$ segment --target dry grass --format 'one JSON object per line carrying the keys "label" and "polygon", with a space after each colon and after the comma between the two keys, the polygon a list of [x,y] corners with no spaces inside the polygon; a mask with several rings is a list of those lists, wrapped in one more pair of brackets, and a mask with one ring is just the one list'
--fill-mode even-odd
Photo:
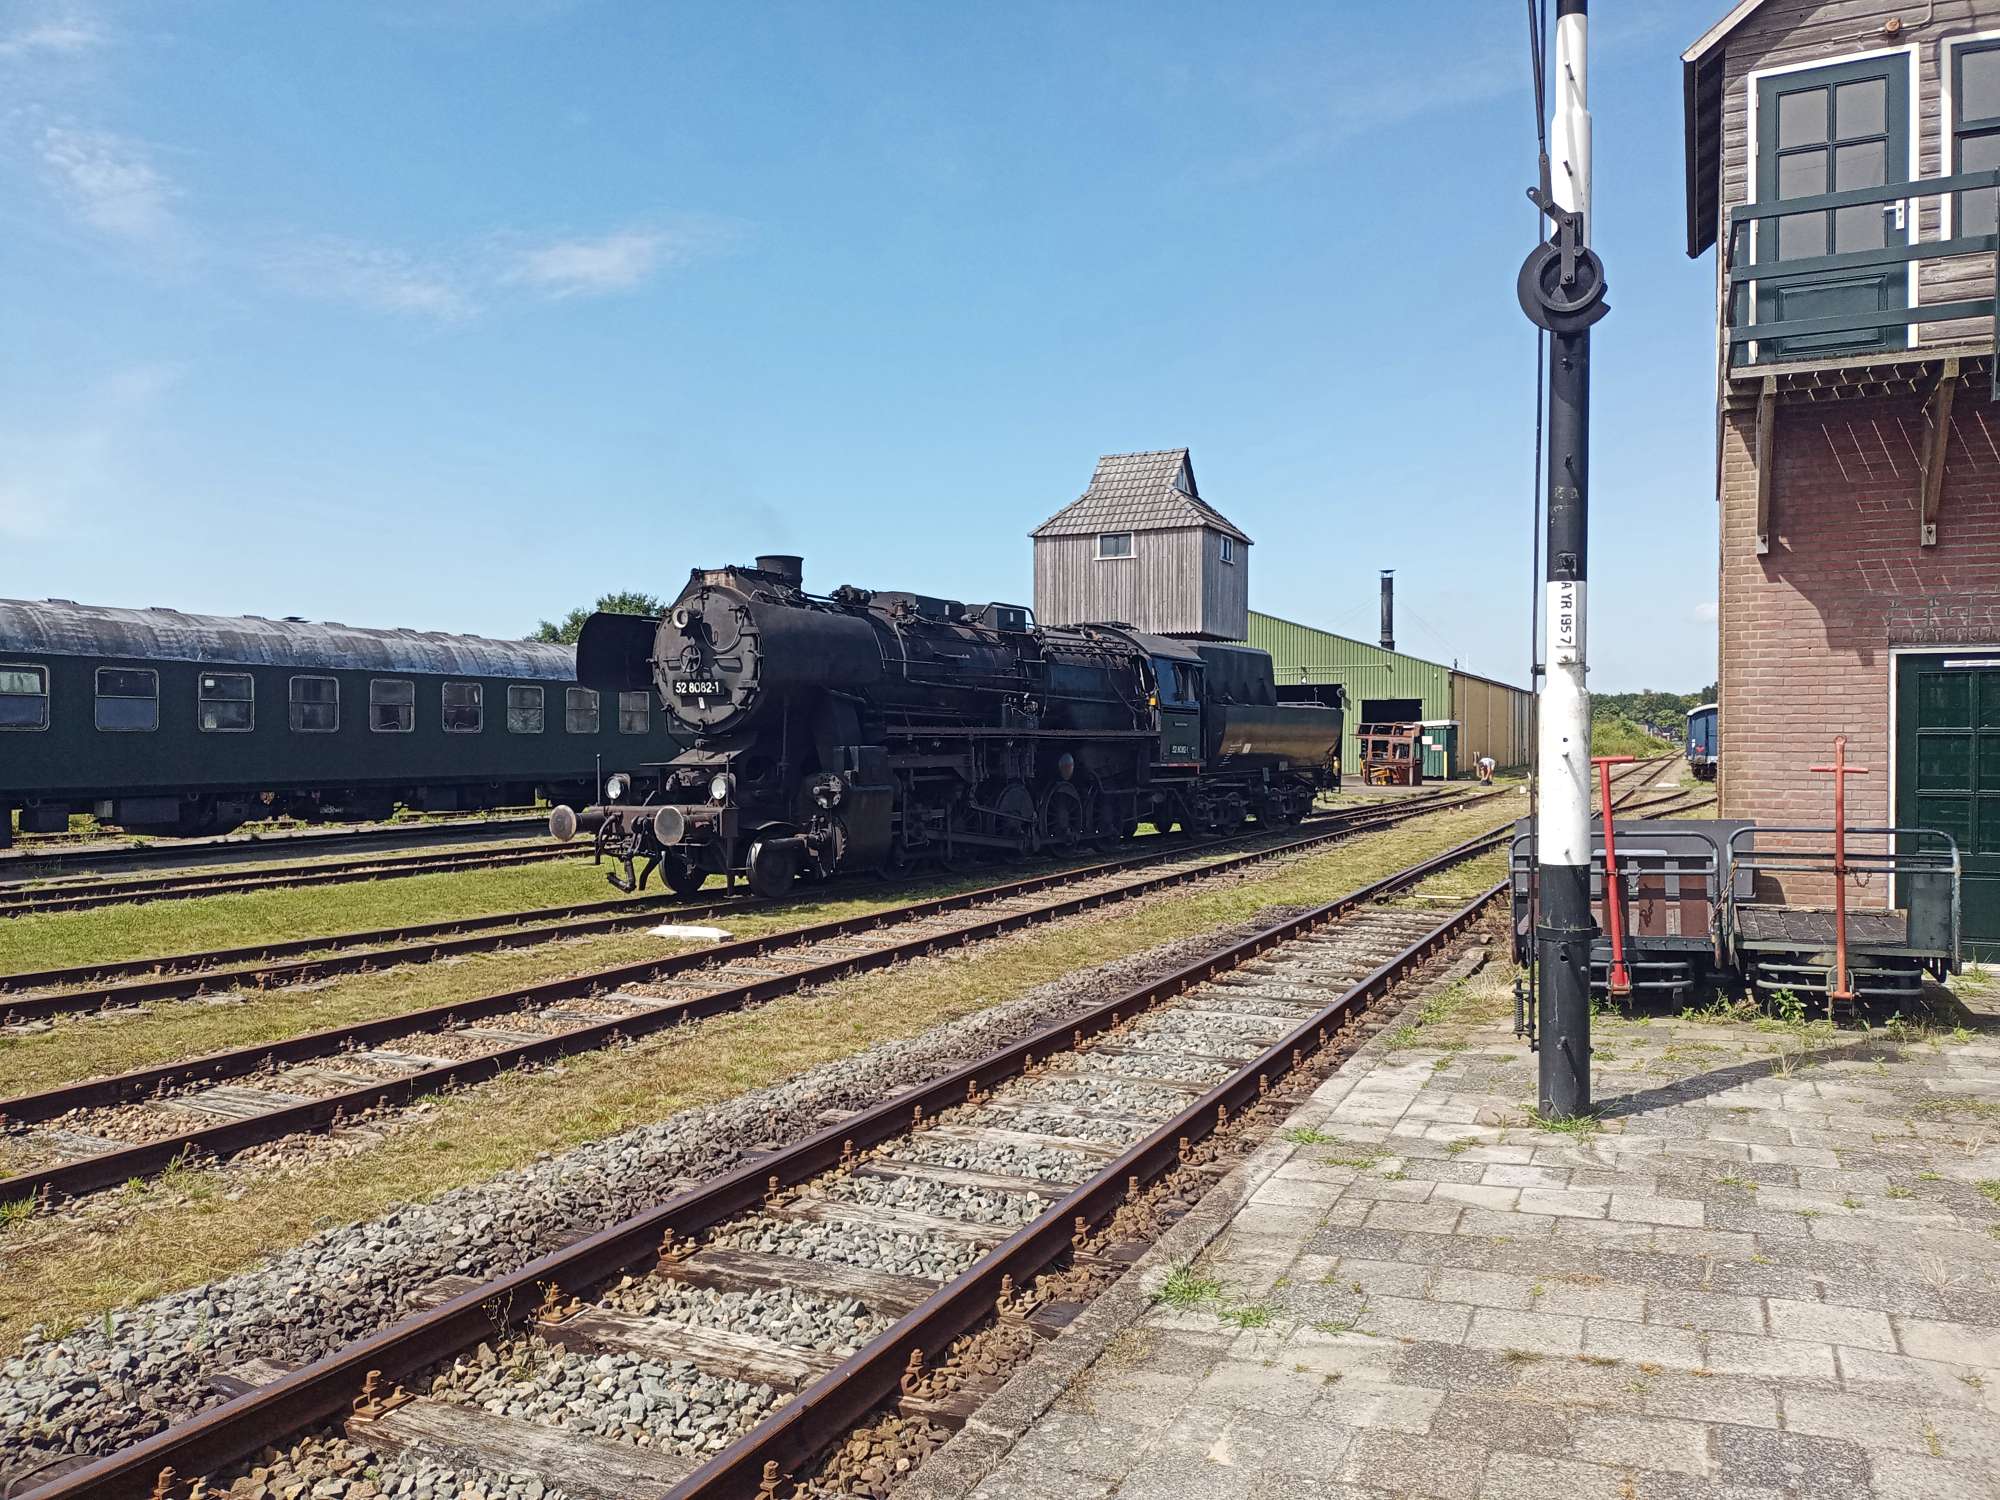
{"label": "dry grass", "polygon": [[[234,1175],[190,1171],[175,1188],[127,1189],[129,1212],[85,1228],[35,1218],[0,1227],[0,1346],[12,1347],[36,1321],[68,1328],[139,1301],[240,1270],[331,1225],[364,1219],[570,1147],[754,1089],[819,1064],[1019,996],[1044,982],[1189,935],[1250,919],[1270,905],[1320,902],[1459,842],[1492,822],[1491,808],[1450,814],[1360,838],[1281,871],[1204,890],[1174,892],[1127,909],[1091,913],[954,955],[925,960],[663,1033],[621,1050],[579,1056],[558,1072],[519,1073],[442,1099],[421,1127],[364,1153],[242,1185]],[[500,956],[516,979],[524,955]]]}

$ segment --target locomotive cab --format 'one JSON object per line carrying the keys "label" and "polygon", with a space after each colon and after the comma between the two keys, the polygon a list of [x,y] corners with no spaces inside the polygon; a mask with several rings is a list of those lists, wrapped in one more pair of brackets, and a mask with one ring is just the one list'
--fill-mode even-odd
{"label": "locomotive cab", "polygon": [[1153,703],[1157,711],[1159,735],[1158,764],[1162,770],[1200,770],[1203,752],[1202,697],[1203,666],[1199,657],[1190,651],[1184,659],[1155,654],[1149,658],[1154,678]]}

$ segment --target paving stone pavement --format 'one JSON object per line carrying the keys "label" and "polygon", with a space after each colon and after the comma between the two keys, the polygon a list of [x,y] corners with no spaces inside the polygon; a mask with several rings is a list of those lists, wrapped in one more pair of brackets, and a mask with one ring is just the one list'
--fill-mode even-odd
{"label": "paving stone pavement", "polygon": [[1237,1173],[1234,1212],[1189,1265],[1147,1258],[1117,1329],[1081,1333],[1089,1350],[1016,1417],[967,1428],[964,1459],[940,1466],[933,1492],[978,1500],[1414,1496],[1453,1500],[1774,1500],[1783,1497],[2000,1500],[2000,1030],[1818,1032],[1678,1017],[1599,1022],[1595,1063],[1601,1126],[1582,1135],[1545,1131],[1526,1119],[1535,1063],[1498,1015],[1501,972],[1418,1026],[1416,1005],[1330,1079]]}

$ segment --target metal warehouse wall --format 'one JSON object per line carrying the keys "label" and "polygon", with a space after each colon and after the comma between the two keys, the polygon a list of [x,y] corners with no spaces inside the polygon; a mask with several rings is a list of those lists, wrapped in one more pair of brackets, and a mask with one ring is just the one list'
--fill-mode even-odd
{"label": "metal warehouse wall", "polygon": [[1470,767],[1482,754],[1491,755],[1500,768],[1524,766],[1532,760],[1534,729],[1534,696],[1524,690],[1465,673],[1452,672],[1453,717],[1459,722],[1460,763]]}
{"label": "metal warehouse wall", "polygon": [[1280,684],[1340,684],[1346,692],[1347,706],[1342,762],[1344,774],[1353,775],[1359,767],[1358,727],[1362,700],[1384,698],[1415,698],[1423,703],[1422,719],[1433,720],[1455,719],[1451,669],[1432,662],[1252,610],[1249,615],[1248,644],[1269,652],[1273,659],[1275,680]]}

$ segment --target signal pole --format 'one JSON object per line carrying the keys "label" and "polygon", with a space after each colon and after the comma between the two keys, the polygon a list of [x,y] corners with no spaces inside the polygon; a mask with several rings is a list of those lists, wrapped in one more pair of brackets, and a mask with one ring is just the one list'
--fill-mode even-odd
{"label": "signal pole", "polygon": [[1540,185],[1529,194],[1554,226],[1554,235],[1531,252],[1516,288],[1528,317],[1551,334],[1547,470],[1547,556],[1544,597],[1548,663],[1539,712],[1536,836],[1539,920],[1537,928],[1539,1111],[1553,1120],[1573,1118],[1590,1110],[1590,951],[1598,931],[1591,907],[1590,716],[1586,676],[1590,327],[1607,312],[1602,265],[1588,248],[1591,172],[1591,127],[1586,88],[1587,0],[1557,0],[1551,149],[1540,158]]}

